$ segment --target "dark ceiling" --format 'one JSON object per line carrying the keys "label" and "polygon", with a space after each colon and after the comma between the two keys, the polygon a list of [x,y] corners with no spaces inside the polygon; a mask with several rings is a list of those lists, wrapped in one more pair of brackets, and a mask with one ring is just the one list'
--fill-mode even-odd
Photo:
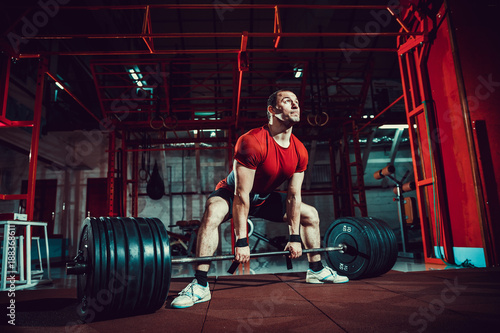
{"label": "dark ceiling", "polygon": [[[329,117],[324,132],[350,118],[365,122],[389,105],[398,95],[399,70],[396,52],[396,39],[401,27],[387,9],[388,1],[254,1],[234,0],[192,1],[188,4],[180,1],[52,1],[17,1],[4,7],[0,12],[1,28],[4,32],[3,49],[14,58],[11,68],[11,84],[35,94],[25,83],[36,80],[36,69],[40,58],[49,58],[49,71],[72,95],[57,88],[54,79],[47,79],[48,89],[44,97],[45,113],[44,132],[54,131],[99,128],[99,122],[108,117],[131,130],[151,129],[160,126],[164,129],[229,128],[244,128],[264,121],[266,97],[278,87],[291,87],[300,95],[305,125],[321,123]],[[381,122],[400,122],[405,120],[401,107],[396,106],[376,121]],[[131,76],[131,69],[142,75],[140,88]],[[302,71],[303,77],[295,78],[296,71]],[[10,111],[15,110],[14,102],[10,101]]]}

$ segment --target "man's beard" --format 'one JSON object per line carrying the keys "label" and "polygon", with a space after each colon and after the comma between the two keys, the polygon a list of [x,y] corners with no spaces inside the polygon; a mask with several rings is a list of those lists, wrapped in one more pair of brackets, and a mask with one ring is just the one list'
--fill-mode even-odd
{"label": "man's beard", "polygon": [[283,113],[278,113],[280,114],[275,114],[276,118],[280,120],[286,124],[288,125],[298,123],[300,122],[300,115],[294,116],[289,116],[288,119],[284,119]]}

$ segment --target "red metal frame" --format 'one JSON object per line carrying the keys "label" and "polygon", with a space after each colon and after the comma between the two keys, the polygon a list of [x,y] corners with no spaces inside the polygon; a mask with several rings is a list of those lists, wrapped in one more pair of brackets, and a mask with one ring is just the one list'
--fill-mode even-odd
{"label": "red metal frame", "polygon": [[121,163],[120,165],[121,167],[119,171],[120,172],[119,176],[121,180],[121,198],[120,215],[125,216],[129,214],[127,214],[128,200],[128,182],[129,184],[128,175],[128,154],[126,153],[127,145],[127,138],[128,134],[121,131]]}
{"label": "red metal frame", "polygon": [[0,71],[0,127],[33,127],[33,121],[16,121],[8,119],[6,114],[6,110],[8,97],[9,83],[11,64],[11,58],[5,54],[0,54],[0,60],[1,64]]}
{"label": "red metal frame", "polygon": [[42,58],[40,62],[37,77],[37,84],[35,100],[33,123],[32,130],[31,145],[29,157],[29,171],[27,189],[27,196],[26,211],[28,220],[33,222],[36,178],[38,155],[38,151],[40,132],[42,109],[43,105],[42,105],[44,89],[45,75],[48,69],[48,61],[46,58]]}
{"label": "red metal frame", "polygon": [[[418,203],[423,242],[423,249],[426,263],[441,263],[445,260],[453,264],[454,260],[450,221],[447,217],[447,203],[444,196],[441,173],[439,165],[439,147],[433,144],[434,140],[431,134],[437,128],[434,121],[435,111],[432,106],[427,104],[431,99],[427,81],[426,55],[430,46],[427,37],[429,29],[427,19],[421,16],[419,12],[408,10],[406,14],[406,18],[410,16],[417,21],[411,29],[415,29],[423,34],[415,38],[398,38],[398,56],[404,96],[412,155],[412,159],[415,177],[417,199]],[[443,246],[444,258],[436,257],[434,248]],[[401,29],[408,29],[406,26]]]}
{"label": "red metal frame", "polygon": [[38,158],[38,149],[40,132],[42,108],[42,104],[44,89],[45,77],[48,67],[48,60],[45,58],[40,58],[37,75],[37,81],[33,119],[32,121],[13,121],[5,117],[6,109],[6,102],[8,94],[8,87],[10,59],[6,59],[6,69],[4,70],[2,80],[3,84],[2,109],[0,115],[0,123],[7,127],[32,127],[29,163],[27,194],[0,194],[0,200],[26,200],[26,212],[28,221],[32,221],[34,214],[34,204],[37,166]]}
{"label": "red metal frame", "polygon": [[[341,149],[345,164],[342,168],[341,176],[346,176],[347,187],[346,189],[349,196],[350,207],[349,205],[350,216],[356,216],[358,211],[358,216],[367,216],[367,206],[364,183],[364,172],[362,164],[359,136],[356,126],[356,122],[354,120],[344,123],[342,145]],[[349,148],[351,139],[353,149],[354,161],[351,161],[351,151]]]}
{"label": "red metal frame", "polygon": [[[22,38],[28,40],[61,40],[84,39],[91,41],[96,41],[122,39],[141,40],[145,47],[141,50],[116,50],[110,51],[100,50],[90,51],[86,50],[76,51],[51,51],[41,50],[34,52],[19,52],[18,57],[30,57],[44,55],[113,55],[182,54],[238,54],[242,49],[237,47],[229,48],[203,49],[187,49],[183,50],[169,49],[159,49],[154,40],[174,38],[237,38],[241,37],[241,32],[191,32],[183,33],[153,32],[153,23],[151,17],[152,13],[162,10],[204,10],[212,12],[218,8],[213,4],[200,4],[196,5],[188,4],[156,5],[90,6],[62,6],[58,9],[62,12],[103,11],[115,11],[117,17],[127,12],[139,12],[143,18],[141,29],[136,33],[86,34],[75,34],[55,33],[48,35],[38,34],[34,36],[23,36]],[[284,38],[333,37],[339,37],[358,36],[358,32],[283,32],[280,16],[280,9],[315,10],[391,10],[387,6],[377,5],[312,5],[302,4],[298,5],[282,4],[278,5],[268,4],[238,4],[236,7],[239,11],[256,9],[273,11],[273,32],[247,32],[247,38],[269,38],[272,42],[269,48],[260,48],[246,49],[250,53],[266,53],[279,51],[285,53],[308,52],[344,52],[348,51],[359,52],[393,52],[397,50],[390,48],[305,48],[299,48],[279,49],[280,41]],[[418,36],[420,32],[403,31],[399,32],[364,32],[364,36],[373,37]]]}
{"label": "red metal frame", "polygon": [[4,54],[0,54],[0,62],[1,60],[0,72],[0,127],[8,126],[12,122],[6,118],[6,110],[9,85],[11,58]]}
{"label": "red metal frame", "polygon": [[84,103],[68,88],[66,84],[57,78],[57,76],[49,72],[46,72],[47,76],[51,78],[54,82],[58,83],[60,86],[64,88],[63,90],[71,96],[88,114],[100,123],[100,119],[86,107]]}
{"label": "red metal frame", "polygon": [[107,177],[108,211],[108,216],[118,216],[118,212],[115,212],[115,206],[114,202],[115,198],[115,185],[116,163],[116,134],[114,130],[109,133],[108,140],[109,147],[108,150],[108,168]]}
{"label": "red metal frame", "polygon": [[[112,129],[110,136],[108,174],[109,216],[115,216],[114,201],[116,166],[116,135],[122,138],[123,192],[126,192],[128,183],[126,169],[127,153],[137,151],[126,142],[130,130],[151,130],[163,124],[156,119],[155,96],[141,98],[130,96],[137,87],[128,76],[125,66],[159,66],[160,72],[187,76],[190,80],[198,79],[198,83],[185,86],[171,82],[167,76],[152,84],[142,87],[156,89],[160,83],[165,95],[161,97],[161,113],[166,116],[183,116],[186,112],[189,117],[161,130],[175,134],[180,142],[187,136],[176,134],[182,132],[189,134],[189,130],[207,128],[225,129],[228,134],[227,139],[228,159],[232,158],[232,145],[237,134],[246,128],[261,125],[260,115],[265,120],[265,111],[262,106],[271,89],[275,88],[278,78],[288,87],[293,86],[299,93],[299,97],[305,104],[306,80],[310,62],[317,58],[305,57],[296,61],[303,69],[302,79],[294,81],[286,80],[289,70],[268,70],[282,64],[274,59],[266,59],[264,54],[272,52],[322,54],[337,52],[396,52],[396,48],[281,48],[284,39],[316,37],[349,37],[358,36],[358,32],[284,32],[279,12],[285,9],[324,10],[387,10],[387,6],[373,5],[366,6],[354,5],[254,5],[238,4],[238,10],[259,9],[273,11],[272,32],[205,32],[173,33],[156,31],[152,19],[152,14],[159,9],[205,10],[214,11],[214,4],[195,5],[148,5],[126,6],[62,6],[59,11],[115,11],[139,11],[143,19],[140,30],[136,33],[90,34],[73,34],[55,33],[51,35],[38,34],[30,37],[21,37],[30,40],[63,40],[84,39],[88,41],[121,39],[140,40],[146,48],[140,50],[50,51],[42,50],[18,53],[20,58],[28,58],[53,55],[118,55],[178,55],[203,55],[218,54],[218,58],[184,60],[178,59],[157,59],[93,60],[91,67],[101,107],[102,117],[95,116],[70,90],[66,90],[91,116],[102,124],[112,123],[106,129]],[[162,49],[158,47],[160,40],[175,38],[205,38],[240,39],[240,46],[211,49]],[[358,98],[358,108],[348,107],[341,110],[359,112],[363,107],[370,80],[366,68],[353,69],[351,65],[350,72],[365,73],[359,96],[347,96],[347,98]],[[369,37],[401,37],[422,38],[424,31],[402,31],[398,32],[363,33]],[[356,186],[362,193],[359,200],[352,205],[360,207],[362,216],[366,215],[366,203],[363,198],[364,186],[359,182],[362,173],[358,168]],[[271,42],[268,47],[247,48],[250,38],[268,38]],[[206,98],[192,95],[200,85],[211,90],[213,102]],[[331,84],[347,86],[354,83],[340,82],[350,73],[335,73],[330,76],[342,76]],[[169,97],[172,88],[185,89],[184,93]],[[122,213],[126,212],[126,194],[122,193]],[[251,55],[251,72],[244,65]],[[355,146],[356,160],[360,161],[359,146]],[[213,116],[199,115],[212,110],[217,109]],[[202,69],[208,64],[217,65],[216,69]],[[215,92],[233,89],[229,94],[219,94]],[[353,133],[358,145],[356,128],[354,123]],[[183,72],[182,65],[191,66],[189,70]],[[48,74],[54,81],[59,82],[56,75]],[[245,76],[251,77],[251,82],[244,80]],[[319,97],[319,91],[313,93],[314,97]],[[213,80],[217,75],[218,83]],[[123,118],[117,121],[116,116]]]}
{"label": "red metal frame", "polygon": [[[152,33],[151,13],[149,4],[145,7],[144,20],[142,31],[142,35],[151,35]],[[150,53],[154,53],[154,42],[152,37],[144,37],[146,36],[142,37]]]}

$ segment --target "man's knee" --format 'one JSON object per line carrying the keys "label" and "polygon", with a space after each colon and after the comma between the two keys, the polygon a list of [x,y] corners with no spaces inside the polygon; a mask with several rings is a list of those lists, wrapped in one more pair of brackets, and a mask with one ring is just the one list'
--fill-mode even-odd
{"label": "man's knee", "polygon": [[225,219],[227,215],[229,210],[229,206],[226,200],[222,198],[218,197],[213,197],[208,199],[205,207],[205,211],[202,220],[202,224],[205,224],[207,226],[217,228]]}
{"label": "man's knee", "polygon": [[319,225],[320,220],[319,219],[319,214],[316,208],[312,206],[304,204],[303,205],[304,207],[302,208],[301,217],[301,224],[306,225]]}

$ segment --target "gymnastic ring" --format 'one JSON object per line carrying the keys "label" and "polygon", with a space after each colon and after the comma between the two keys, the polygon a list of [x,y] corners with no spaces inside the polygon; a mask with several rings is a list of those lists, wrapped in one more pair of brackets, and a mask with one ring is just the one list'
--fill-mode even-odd
{"label": "gymnastic ring", "polygon": [[[172,114],[170,114],[166,116],[168,117],[163,118],[163,126],[168,129],[172,130],[176,128],[178,124],[178,120],[176,116]],[[172,121],[173,125],[167,125],[166,120],[168,119],[172,119]]]}
{"label": "gymnastic ring", "polygon": [[318,115],[308,114],[306,119],[310,126],[316,126],[316,123],[312,123],[311,120],[311,119],[313,116],[315,121],[316,120],[316,116]]}
{"label": "gymnastic ring", "polygon": [[[325,112],[320,113],[322,114],[317,114],[315,117],[315,122],[317,126],[321,127],[325,126],[328,122],[329,121],[329,117],[327,113]],[[319,120],[321,120],[321,119],[324,114],[326,116],[325,121],[320,123]]]}
{"label": "gymnastic ring", "polygon": [[[155,130],[157,130],[161,129],[164,125],[164,117],[160,115],[155,115],[157,116],[153,116],[150,121],[150,127]],[[156,119],[157,117],[160,122],[161,120],[161,124],[159,127],[155,127],[154,128],[153,123]]]}

